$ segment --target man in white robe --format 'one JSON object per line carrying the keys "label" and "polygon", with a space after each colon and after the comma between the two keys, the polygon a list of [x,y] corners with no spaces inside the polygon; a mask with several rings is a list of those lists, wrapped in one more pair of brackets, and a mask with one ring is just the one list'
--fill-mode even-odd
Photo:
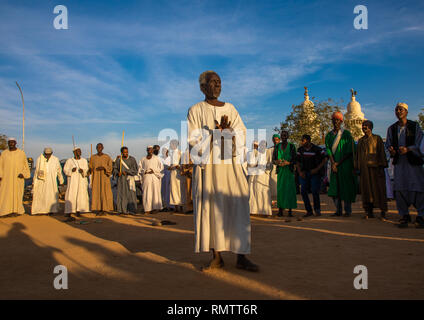
{"label": "man in white robe", "polygon": [[253,149],[249,154],[248,162],[249,182],[249,195],[250,213],[260,215],[272,216],[271,198],[270,179],[270,174],[272,167],[272,155],[266,150],[266,141],[260,141],[262,142],[258,145],[257,141]]}
{"label": "man in white robe", "polygon": [[147,146],[147,156],[141,159],[139,165],[139,173],[143,178],[143,204],[145,213],[156,212],[162,209],[161,181],[163,174],[163,166],[158,156],[153,154],[154,149],[153,146]]}
{"label": "man in white robe", "polygon": [[181,152],[178,148],[178,141],[173,139],[170,143],[170,150],[171,164],[169,168],[170,172],[170,205],[173,205],[175,208],[175,212],[182,212],[183,208],[185,195],[184,190],[184,181],[185,177],[180,174],[181,164]]}
{"label": "man in white robe", "polygon": [[51,148],[45,148],[44,153],[39,156],[36,162],[36,167],[34,175],[33,200],[31,213],[32,215],[43,214],[57,213],[59,208],[59,195],[57,181],[59,178],[59,184],[63,185],[64,181],[62,173],[62,168],[58,158],[52,155],[53,152]]}
{"label": "man in white robe", "polygon": [[73,153],[74,153],[74,157],[67,160],[63,169],[63,171],[67,177],[67,188],[65,196],[65,216],[69,217],[71,213],[75,214],[80,217],[80,213],[84,213],[89,212],[88,178],[87,180],[89,168],[87,160],[81,157],[81,149],[75,146]]}
{"label": "man in white robe", "polygon": [[171,161],[168,150],[167,148],[163,148],[162,151],[162,157],[160,158],[163,166],[163,172],[162,170],[163,177],[161,180],[161,191],[163,207],[164,207],[162,211],[166,212],[171,210],[170,205],[170,172],[169,168],[171,164]]}
{"label": "man in white robe", "polygon": [[[278,178],[277,170],[277,166],[273,163],[272,168],[270,175],[270,183],[271,195],[272,203],[273,201],[275,208],[277,205],[277,176]],[[273,155],[275,146],[280,143],[280,138],[279,134],[274,134],[272,137],[273,145],[274,146],[268,149],[268,153],[270,154],[271,160]]]}
{"label": "man in white robe", "polygon": [[248,184],[240,162],[241,149],[245,144],[246,129],[240,116],[232,104],[218,101],[221,90],[221,79],[214,71],[206,71],[200,75],[199,81],[201,90],[205,95],[205,100],[194,105],[188,110],[188,134],[190,146],[190,155],[194,164],[193,185],[193,200],[195,223],[195,252],[203,252],[212,251],[213,259],[204,269],[221,268],[224,264],[221,254],[222,251],[230,251],[237,254],[237,268],[253,271],[258,271],[258,267],[247,259],[244,254],[250,254],[250,234],[251,230],[249,210],[249,193]]}
{"label": "man in white robe", "polygon": [[24,151],[21,150],[16,147],[17,142],[15,138],[10,137],[8,140],[8,149],[3,151],[0,157],[0,217],[21,215],[25,213],[22,201],[23,199],[24,187],[25,179],[30,179],[30,172],[27,159]]}

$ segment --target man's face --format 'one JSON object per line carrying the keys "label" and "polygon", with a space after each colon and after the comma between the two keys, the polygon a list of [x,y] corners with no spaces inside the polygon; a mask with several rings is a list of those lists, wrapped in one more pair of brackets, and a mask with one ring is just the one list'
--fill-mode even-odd
{"label": "man's face", "polygon": [[128,158],[128,153],[129,155],[128,150],[129,149],[124,149],[122,152],[123,159],[124,158]]}
{"label": "man's face", "polygon": [[362,126],[362,132],[366,135],[370,134],[372,131],[372,129],[365,123],[363,123]]}
{"label": "man's face", "polygon": [[147,153],[148,155],[152,155],[154,150],[153,148],[147,148]]}
{"label": "man's face", "polygon": [[103,145],[101,144],[97,144],[96,149],[98,153],[101,153],[103,150]]}
{"label": "man's face", "polygon": [[256,143],[253,144],[253,149],[257,149],[256,150],[258,149],[258,144]]}
{"label": "man's face", "polygon": [[406,118],[407,114],[408,116],[408,111],[404,108],[400,106],[397,106],[395,109],[395,113],[396,117],[400,120],[401,119]]}
{"label": "man's face", "polygon": [[80,158],[82,153],[80,149],[76,149],[78,150],[74,150],[74,155],[76,158]]}
{"label": "man's face", "polygon": [[16,148],[16,141],[12,140],[10,140],[9,142],[8,140],[8,145],[9,149],[13,149]]}
{"label": "man's face", "polygon": [[156,155],[158,155],[160,150],[160,147],[159,146],[155,146],[153,149],[153,153]]}
{"label": "man's face", "polygon": [[288,138],[288,133],[284,131],[283,132],[282,131],[280,135],[281,137],[281,141],[283,142],[287,142]]}
{"label": "man's face", "polygon": [[49,160],[52,154],[53,153],[44,153],[45,158],[48,160]]}
{"label": "man's face", "polygon": [[340,129],[342,121],[343,120],[341,120],[337,118],[333,117],[332,119],[333,127],[336,129]]}
{"label": "man's face", "polygon": [[208,98],[212,98],[216,99],[220,96],[221,90],[221,81],[220,77],[216,74],[213,74],[209,75],[208,80],[206,84],[202,85],[202,90],[206,97]]}
{"label": "man's face", "polygon": [[276,145],[280,142],[280,138],[276,137],[274,137],[273,140],[274,145]]}
{"label": "man's face", "polygon": [[304,138],[301,140],[301,145],[304,146],[306,146],[308,144],[308,140]]}

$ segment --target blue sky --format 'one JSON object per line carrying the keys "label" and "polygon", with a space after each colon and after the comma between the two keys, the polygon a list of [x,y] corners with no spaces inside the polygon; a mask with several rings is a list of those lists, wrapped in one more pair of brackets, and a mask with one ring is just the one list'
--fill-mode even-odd
{"label": "blue sky", "polygon": [[[155,143],[161,129],[170,128],[178,132],[190,106],[203,99],[196,80],[202,71],[212,69],[221,75],[223,88],[221,99],[232,103],[237,107],[247,127],[253,129],[267,129],[270,137],[274,127],[288,115],[291,105],[303,101],[303,86],[309,86],[310,95],[323,100],[328,98],[343,99],[345,106],[350,99],[350,88],[356,88],[365,117],[374,121],[376,133],[385,136],[387,126],[394,122],[394,106],[399,100],[409,103],[410,119],[415,119],[424,104],[423,76],[424,72],[424,1],[120,1],[68,0],[44,1],[0,0],[0,132],[21,139],[21,101],[15,81],[20,83],[24,91],[26,106],[25,150],[29,156],[37,157],[44,146],[51,146],[60,158],[70,157],[72,148],[72,135],[87,157],[91,146],[102,140],[106,151],[114,157],[119,151],[122,130],[125,130],[125,143],[137,158],[144,156],[146,145]],[[57,30],[53,28],[54,6],[62,4],[68,8],[69,30]],[[357,30],[353,28],[354,8],[358,3],[368,7],[368,30]]]}

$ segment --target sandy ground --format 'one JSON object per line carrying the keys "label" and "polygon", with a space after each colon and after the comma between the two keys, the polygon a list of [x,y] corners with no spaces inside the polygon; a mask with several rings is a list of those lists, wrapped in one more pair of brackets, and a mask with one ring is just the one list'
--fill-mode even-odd
{"label": "sandy ground", "polygon": [[[0,275],[0,299],[243,299],[424,299],[424,229],[417,229],[412,225],[407,229],[398,229],[394,224],[398,219],[394,202],[390,203],[389,221],[384,222],[377,219],[363,220],[359,201],[354,204],[353,217],[329,217],[334,208],[326,196],[322,196],[323,216],[285,222],[286,218],[270,218],[252,217],[252,249],[251,260],[260,265],[259,274],[235,269],[235,255],[228,253],[224,254],[225,266],[223,270],[203,272],[198,269],[211,258],[208,253],[194,254],[193,215],[162,213],[153,215],[97,217],[90,213],[79,219],[88,224],[64,223],[63,213],[52,216],[24,216],[0,219],[0,263],[2,271]],[[60,264],[68,267],[68,290],[57,290],[53,288],[54,267]],[[365,265],[368,270],[368,290],[354,290],[353,283],[355,276],[353,270],[356,265]],[[176,225],[155,227],[150,224],[155,220],[164,219],[174,221]],[[294,211],[296,216],[301,216],[305,213],[300,196],[298,196],[299,209]]]}

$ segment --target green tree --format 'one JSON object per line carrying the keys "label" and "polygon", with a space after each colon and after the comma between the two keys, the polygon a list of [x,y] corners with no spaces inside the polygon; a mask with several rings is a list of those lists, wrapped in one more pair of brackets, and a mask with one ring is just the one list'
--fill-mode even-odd
{"label": "green tree", "polygon": [[7,147],[7,137],[5,135],[1,134],[0,135],[0,150],[5,150]]}
{"label": "green tree", "polygon": [[422,112],[418,114],[418,121],[422,129],[424,129],[424,108],[420,109],[422,110]]}
{"label": "green tree", "polygon": [[320,101],[314,98],[311,98],[315,105],[314,110],[317,116],[312,121],[305,113],[302,105],[292,105],[292,112],[286,117],[285,121],[280,123],[280,128],[275,127],[273,131],[287,130],[290,135],[290,140],[295,143],[299,143],[303,134],[307,134],[311,135],[313,143],[320,145],[325,144],[325,136],[332,128],[332,122],[331,118],[333,113],[336,111],[340,111],[343,100],[338,102],[330,98],[326,100]]}

